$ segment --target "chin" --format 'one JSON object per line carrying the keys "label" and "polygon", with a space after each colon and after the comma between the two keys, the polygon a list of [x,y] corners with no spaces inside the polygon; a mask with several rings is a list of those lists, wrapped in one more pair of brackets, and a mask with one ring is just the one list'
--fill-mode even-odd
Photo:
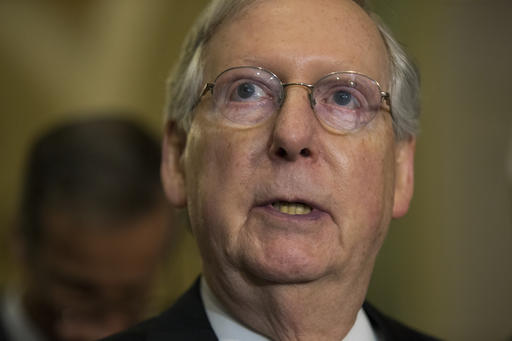
{"label": "chin", "polygon": [[264,259],[250,258],[243,262],[243,271],[249,275],[253,280],[268,284],[296,284],[309,283],[320,279],[324,277],[329,273],[327,264],[323,264],[326,259],[320,260],[301,257],[297,255],[273,255]]}

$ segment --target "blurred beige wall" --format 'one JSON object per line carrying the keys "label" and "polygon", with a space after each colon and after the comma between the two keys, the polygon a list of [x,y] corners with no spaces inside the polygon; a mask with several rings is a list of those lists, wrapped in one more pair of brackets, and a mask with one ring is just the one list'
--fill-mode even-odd
{"label": "blurred beige wall", "polygon": [[[394,222],[377,264],[369,295],[370,299],[388,313],[408,323],[449,340],[506,340],[512,336],[512,228],[510,186],[506,178],[507,148],[511,147],[512,117],[511,95],[512,25],[512,3],[508,0],[436,0],[432,1],[374,0],[375,7],[416,59],[422,72],[423,117],[416,162],[416,190],[410,212],[404,219]],[[0,274],[2,282],[16,270],[9,258],[7,232],[12,222],[17,199],[23,157],[33,136],[50,125],[89,109],[125,109],[139,113],[138,119],[156,132],[160,132],[165,78],[176,57],[183,37],[194,17],[207,1],[133,0],[1,0],[0,5],[0,92],[1,99],[0,156],[2,161],[0,183]],[[162,305],[166,305],[191,283],[199,271],[200,264],[192,238],[184,232],[166,267],[157,295]]]}

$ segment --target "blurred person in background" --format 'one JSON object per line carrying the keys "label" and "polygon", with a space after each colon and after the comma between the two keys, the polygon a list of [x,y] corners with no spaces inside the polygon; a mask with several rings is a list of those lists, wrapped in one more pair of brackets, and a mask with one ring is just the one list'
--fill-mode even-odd
{"label": "blurred person in background", "polygon": [[180,62],[169,83],[167,127],[163,145],[162,177],[168,199],[178,207],[187,207],[191,228],[203,261],[202,276],[171,308],[160,315],[108,340],[233,340],[256,341],[273,340],[435,340],[384,315],[365,300],[376,257],[386,235],[391,219],[406,215],[413,192],[414,154],[419,112],[419,78],[408,57],[390,33],[372,14],[363,1],[339,0],[214,0],[198,20],[185,43]]}
{"label": "blurred person in background", "polygon": [[14,233],[13,248],[21,270],[21,286],[6,290],[1,304],[0,336],[10,341],[75,340],[94,340],[133,325],[144,316],[159,263],[165,255],[171,235],[170,224],[172,213],[163,193],[160,178],[160,144],[137,124],[125,119],[111,118],[90,118],[61,125],[50,130],[36,140],[28,156],[18,220]]}

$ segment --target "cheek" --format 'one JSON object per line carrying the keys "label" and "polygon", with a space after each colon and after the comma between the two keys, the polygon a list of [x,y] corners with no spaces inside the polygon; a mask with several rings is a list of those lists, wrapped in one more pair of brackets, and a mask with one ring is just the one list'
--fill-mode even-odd
{"label": "cheek", "polygon": [[[343,231],[347,240],[364,240],[374,242],[380,242],[386,233],[392,210],[394,181],[393,162],[393,150],[388,143],[376,142],[388,140],[382,139],[368,139],[353,145],[344,147],[351,152],[344,154],[340,161],[345,176],[339,176],[343,180],[338,183],[337,191],[342,193],[339,204],[342,211],[338,222],[342,226],[346,226]],[[353,243],[354,246],[364,244]]]}
{"label": "cheek", "polygon": [[237,230],[245,221],[248,210],[252,201],[251,188],[255,183],[261,168],[261,158],[265,149],[261,139],[256,139],[253,132],[247,131],[236,131],[221,127],[217,127],[210,122],[198,122],[190,131],[185,154],[184,164],[185,170],[189,213],[193,232],[200,243],[204,244],[205,248],[214,248],[227,240],[233,239]]}
{"label": "cheek", "polygon": [[394,181],[392,168],[393,164],[389,159],[388,151],[384,151],[372,154],[367,150],[354,157],[356,161],[353,169],[351,169],[352,174],[351,178],[355,180],[353,186],[356,192],[355,195],[361,197],[361,208],[371,216],[378,216],[389,210],[391,206],[393,190],[392,190]]}

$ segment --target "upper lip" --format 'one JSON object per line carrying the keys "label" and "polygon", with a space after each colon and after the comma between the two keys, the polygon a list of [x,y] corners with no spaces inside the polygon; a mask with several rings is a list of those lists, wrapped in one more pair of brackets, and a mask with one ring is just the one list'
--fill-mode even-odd
{"label": "upper lip", "polygon": [[272,174],[263,181],[256,182],[256,184],[252,189],[254,206],[267,206],[277,202],[301,203],[307,205],[313,209],[332,215],[330,208],[331,202],[328,191],[320,189],[325,187],[323,183],[317,183],[318,177],[309,175],[311,173],[295,169],[292,173],[280,171],[276,174]]}

